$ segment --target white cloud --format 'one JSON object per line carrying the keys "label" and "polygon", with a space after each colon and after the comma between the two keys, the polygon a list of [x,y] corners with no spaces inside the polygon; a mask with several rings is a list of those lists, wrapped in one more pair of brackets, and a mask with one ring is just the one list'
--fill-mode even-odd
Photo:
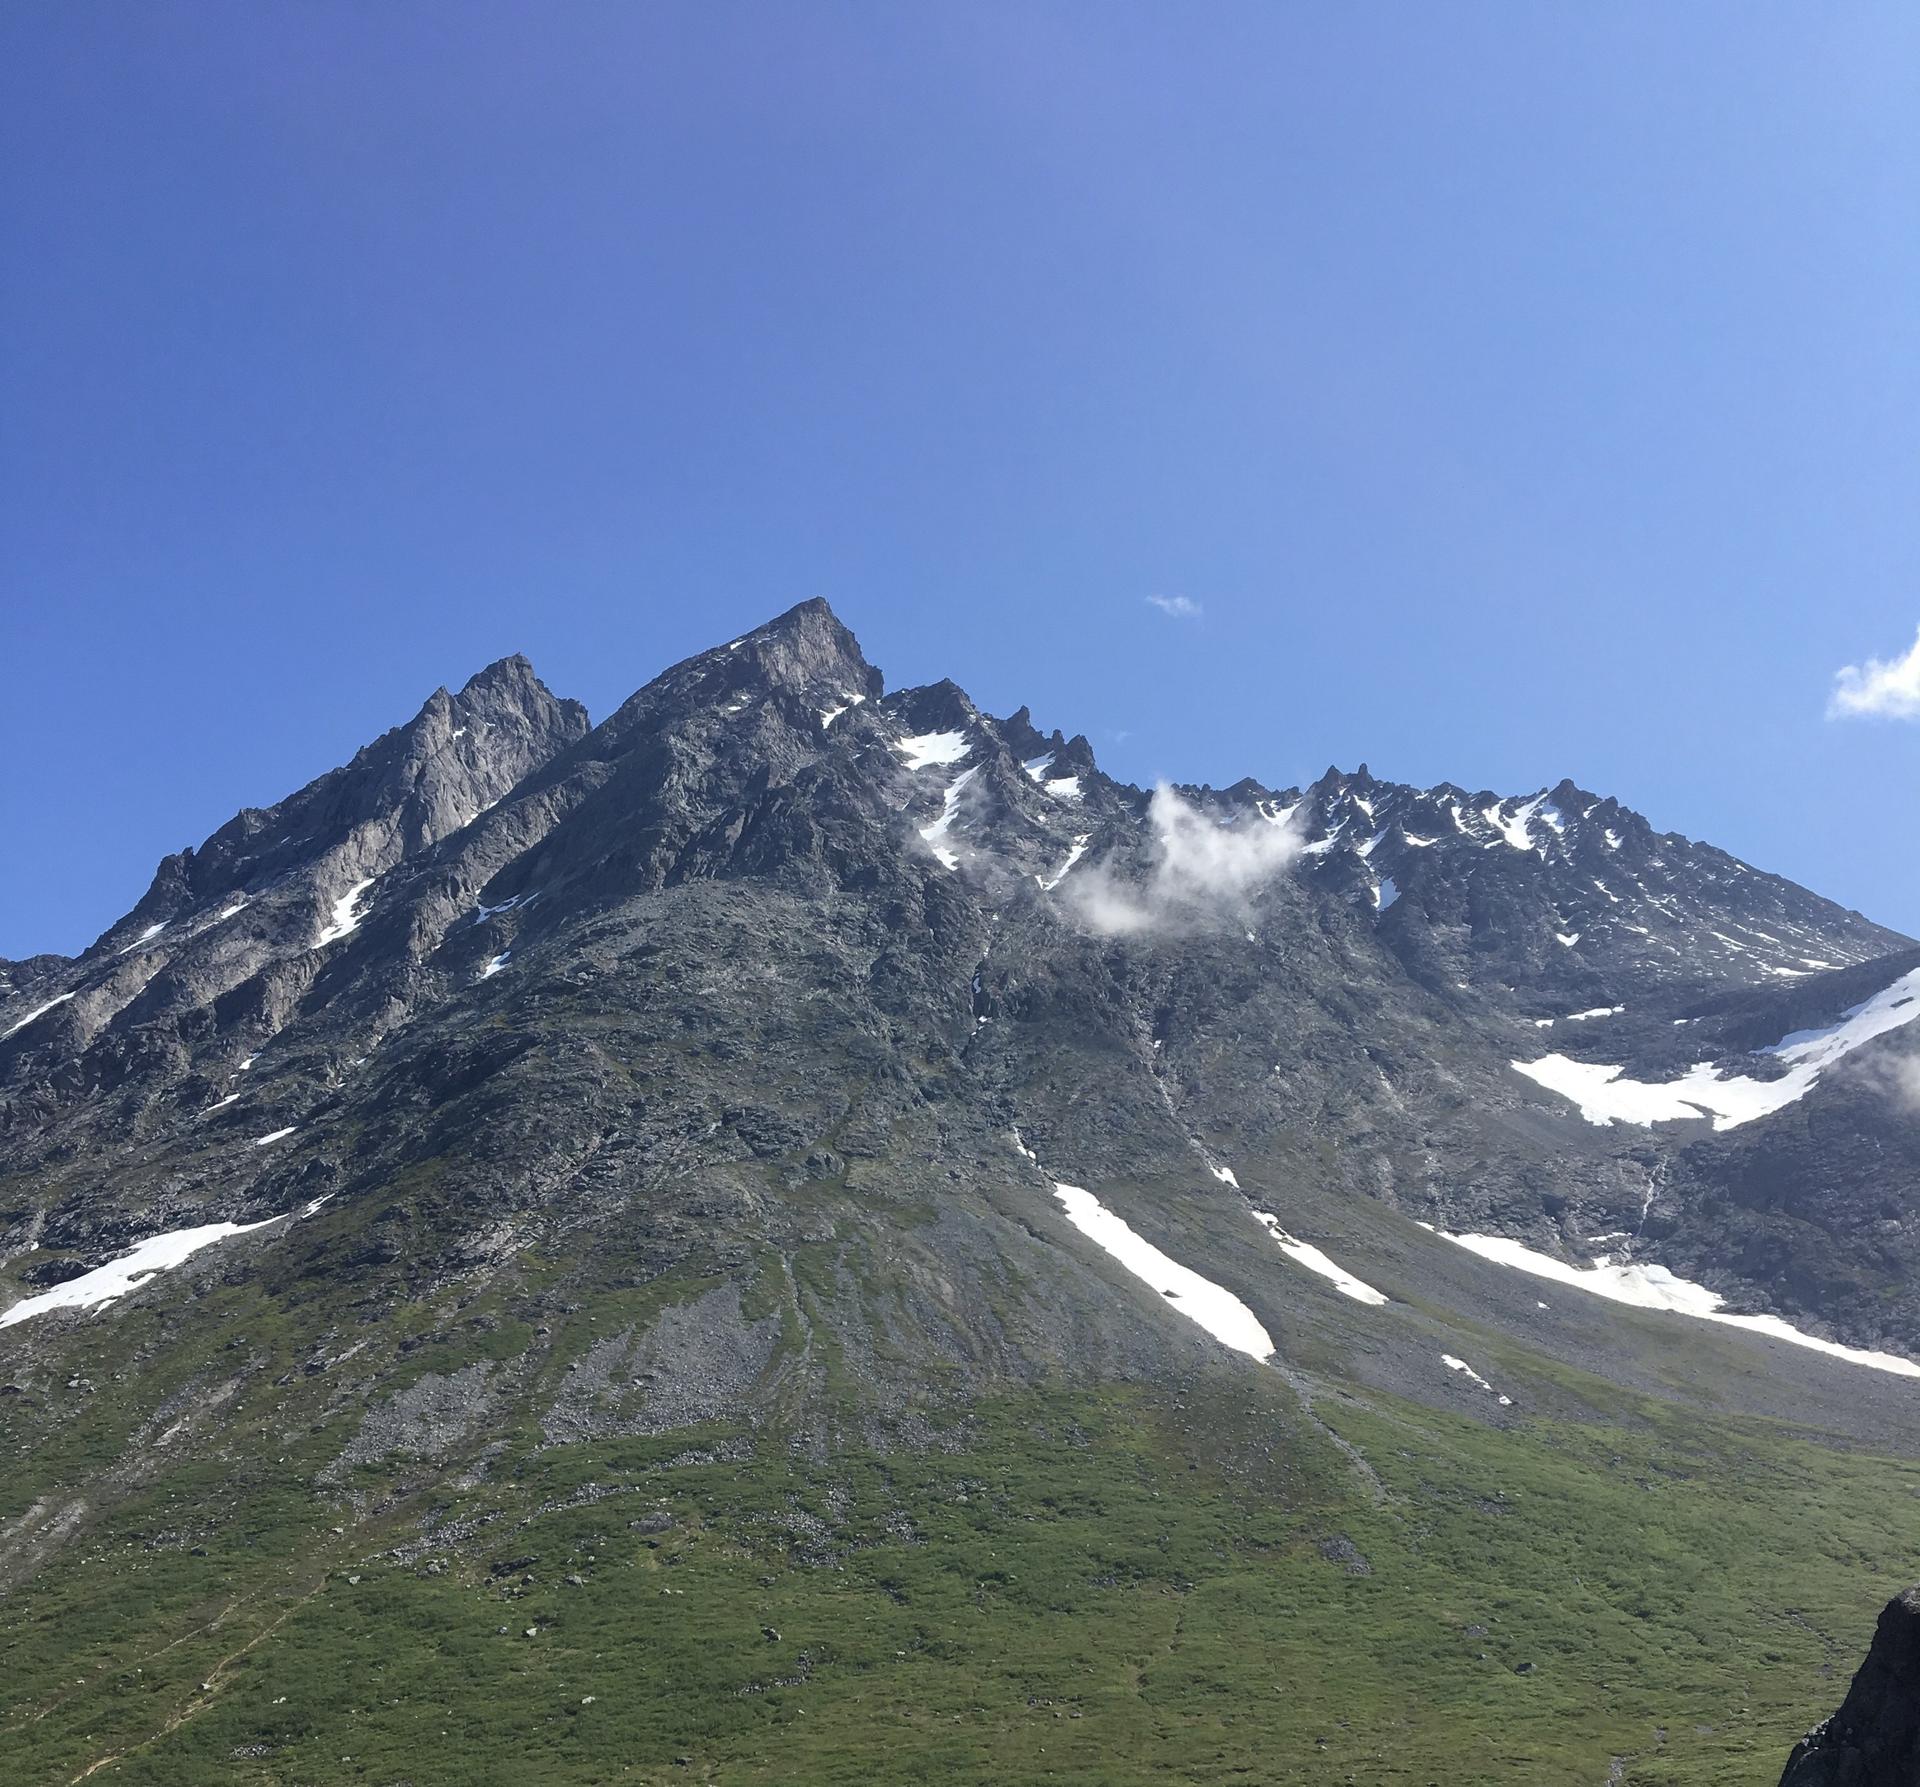
{"label": "white cloud", "polygon": [[1244,921],[1253,892],[1298,857],[1303,841],[1291,826],[1277,827],[1263,821],[1248,825],[1221,826],[1163,783],[1157,786],[1147,813],[1152,832],[1149,870],[1144,880],[1124,880],[1107,863],[1079,871],[1066,885],[1073,908],[1090,928],[1108,934],[1130,934],[1152,929],[1191,930]]}
{"label": "white cloud", "polygon": [[1864,666],[1850,665],[1838,670],[1828,708],[1828,718],[1873,717],[1909,719],[1920,718],[1920,635],[1904,656],[1889,660],[1870,659]]}
{"label": "white cloud", "polygon": [[1863,1062],[1858,1075],[1860,1082],[1870,1089],[1888,1097],[1908,1115],[1920,1117],[1920,1051],[1908,1051],[1903,1053],[1878,1055]]}
{"label": "white cloud", "polygon": [[1145,602],[1171,617],[1178,619],[1196,619],[1202,617],[1203,611],[1201,604],[1183,595],[1168,596],[1155,594],[1144,598]]}
{"label": "white cloud", "polygon": [[1894,1096],[1904,1109],[1913,1114],[1920,1114],[1920,1057],[1910,1054],[1888,1062],[1887,1077]]}

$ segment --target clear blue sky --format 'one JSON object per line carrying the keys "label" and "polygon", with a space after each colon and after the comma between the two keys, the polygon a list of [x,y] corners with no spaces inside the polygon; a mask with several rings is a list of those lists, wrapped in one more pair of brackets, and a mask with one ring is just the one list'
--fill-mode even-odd
{"label": "clear blue sky", "polygon": [[140,894],[158,856],[295,787],[492,658],[516,649],[598,717],[661,667],[812,595],[827,595],[895,685],[953,675],[984,704],[1086,732],[1118,775],[1285,783],[1366,759],[1378,775],[1525,791],[1567,775],[1913,932],[1920,723],[1824,717],[1837,668],[1906,651],[1920,611],[1920,10],[1900,4],[951,4],[18,3],[0,12],[0,955],[80,947]]}

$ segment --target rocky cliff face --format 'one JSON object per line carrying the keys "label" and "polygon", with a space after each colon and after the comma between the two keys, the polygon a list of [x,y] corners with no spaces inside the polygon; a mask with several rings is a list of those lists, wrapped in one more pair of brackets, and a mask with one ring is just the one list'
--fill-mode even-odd
{"label": "rocky cliff face", "polygon": [[463,829],[589,729],[584,708],[554,699],[523,659],[511,658],[477,674],[456,696],[437,690],[416,717],[272,808],[244,810],[201,845],[165,859],[135,909],[73,961],[47,956],[8,966],[19,990],[0,1014],[0,1139],[32,1156],[33,1138],[62,1113],[84,1112],[98,1095],[127,1087],[127,1097],[146,1107],[160,1087],[189,1073],[211,1043],[227,1051],[296,1022],[335,945],[357,928],[366,896],[382,877]]}
{"label": "rocky cliff face", "polygon": [[1881,1614],[1869,1651],[1840,1708],[1796,1746],[1781,1781],[1781,1787],[1911,1787],[1920,1780],[1920,1587],[1896,1595]]}

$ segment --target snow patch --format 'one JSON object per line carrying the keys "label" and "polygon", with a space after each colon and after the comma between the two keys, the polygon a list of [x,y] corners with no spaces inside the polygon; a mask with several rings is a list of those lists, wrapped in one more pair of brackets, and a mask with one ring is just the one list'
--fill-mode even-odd
{"label": "snow patch", "polygon": [[521,905],[530,903],[539,896],[535,894],[514,895],[498,905],[489,906],[482,902],[477,903],[473,911],[473,919],[476,924],[483,923],[496,915],[512,910]]}
{"label": "snow patch", "polygon": [[1677,1079],[1652,1084],[1622,1077],[1624,1066],[1581,1063],[1555,1053],[1531,1063],[1512,1062],[1516,1071],[1577,1104],[1584,1120],[1602,1127],[1618,1121],[1647,1127],[1657,1122],[1711,1118],[1716,1131],[1732,1128],[1778,1111],[1811,1092],[1825,1070],[1861,1045],[1920,1017],[1920,969],[1915,969],[1846,1013],[1832,1026],[1793,1033],[1762,1052],[1787,1064],[1788,1072],[1766,1081],[1745,1075],[1723,1076],[1710,1062],[1697,1063]]}
{"label": "snow patch", "polygon": [[481,971],[478,977],[481,981],[490,978],[504,969],[511,963],[512,951],[508,950],[492,958]]}
{"label": "snow patch", "polygon": [[70,991],[56,996],[26,1014],[0,1033],[0,1041],[9,1037],[59,1005],[70,1000],[76,995]]}
{"label": "snow patch", "polygon": [[1736,1327],[1896,1375],[1920,1378],[1920,1363],[1895,1354],[1849,1347],[1804,1332],[1775,1316],[1724,1313],[1724,1299],[1706,1287],[1680,1278],[1659,1264],[1613,1263],[1604,1257],[1587,1266],[1573,1265],[1504,1237],[1439,1232],[1446,1239],[1488,1260],[1632,1307],[1673,1313]]}
{"label": "snow patch", "polygon": [[958,814],[961,795],[978,773],[978,765],[963,771],[950,783],[945,792],[942,812],[939,818],[929,825],[920,829],[920,836],[938,860],[950,871],[958,868],[958,855],[946,842]]}
{"label": "snow patch", "polygon": [[[213,1223],[148,1237],[121,1256],[89,1272],[13,1304],[0,1315],[0,1329],[56,1308],[95,1308],[117,1300],[158,1273],[176,1267],[203,1248],[228,1236],[252,1232],[288,1219],[284,1214],[251,1224]],[[326,1199],[319,1199],[291,1214],[295,1220],[312,1215]]]}
{"label": "snow patch", "polygon": [[1510,803],[1502,802],[1481,810],[1481,817],[1496,829],[1507,844],[1520,851],[1529,852],[1535,848],[1529,823],[1533,815],[1546,801],[1545,792],[1519,804],[1511,814],[1505,810]]}
{"label": "snow patch", "polygon": [[822,710],[820,715],[822,730],[828,729],[839,716],[867,700],[864,694],[843,692],[838,702]]}
{"label": "snow patch", "polygon": [[1076,837],[1065,860],[1057,871],[1050,877],[1035,876],[1042,891],[1053,891],[1085,854],[1092,834],[1084,834]]}
{"label": "snow patch", "polygon": [[318,948],[350,933],[357,928],[362,916],[358,910],[358,904],[361,898],[374,883],[372,878],[366,878],[357,883],[333,905],[330,920],[317,936],[313,947]]}
{"label": "snow patch", "polygon": [[894,742],[894,749],[904,755],[909,770],[917,770],[931,765],[957,763],[968,755],[971,748],[964,732],[955,730],[907,737]]}
{"label": "snow patch", "polygon": [[50,1309],[64,1307],[95,1307],[120,1298],[149,1276],[181,1264],[200,1248],[231,1235],[266,1225],[262,1224],[239,1225],[223,1222],[176,1231],[149,1238],[118,1259],[35,1296],[19,1300],[0,1315],[0,1327],[10,1326]]}
{"label": "snow patch", "polygon": [[1222,1344],[1262,1361],[1275,1351],[1273,1341],[1252,1311],[1235,1295],[1176,1262],[1137,1233],[1082,1188],[1055,1181],[1053,1189],[1072,1225]]}
{"label": "snow patch", "polygon": [[1464,1374],[1468,1380],[1491,1393],[1495,1394],[1500,1405],[1511,1406],[1511,1400],[1508,1396],[1494,1392],[1490,1383],[1463,1360],[1455,1356],[1443,1353],[1441,1357],[1442,1363],[1451,1371]]}
{"label": "snow patch", "polygon": [[1300,1241],[1285,1230],[1273,1214],[1255,1210],[1253,1216],[1269,1233],[1284,1253],[1298,1264],[1332,1282],[1337,1290],[1352,1299],[1370,1305],[1385,1305],[1390,1301],[1387,1296],[1339,1266],[1317,1247]]}
{"label": "snow patch", "polygon": [[295,1133],[297,1126],[288,1126],[255,1139],[253,1145],[257,1147],[266,1146],[284,1139]]}

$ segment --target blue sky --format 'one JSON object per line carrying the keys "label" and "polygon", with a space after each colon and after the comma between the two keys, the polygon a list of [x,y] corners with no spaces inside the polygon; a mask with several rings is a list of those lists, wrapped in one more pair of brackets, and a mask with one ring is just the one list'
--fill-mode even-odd
{"label": "blue sky", "polygon": [[1527,791],[1565,775],[1913,932],[1920,698],[1829,719],[1835,672],[1908,651],[1920,608],[1920,13],[1905,5],[891,5],[69,4],[0,11],[0,839],[0,955],[80,947],[139,896],[159,856],[307,780],[490,659],[516,649],[598,717],[665,665],[812,595],[827,595],[895,685],[953,675],[985,705],[1087,733],[1117,775],[1285,783],[1366,760],[1377,775]]}

